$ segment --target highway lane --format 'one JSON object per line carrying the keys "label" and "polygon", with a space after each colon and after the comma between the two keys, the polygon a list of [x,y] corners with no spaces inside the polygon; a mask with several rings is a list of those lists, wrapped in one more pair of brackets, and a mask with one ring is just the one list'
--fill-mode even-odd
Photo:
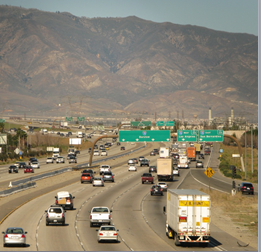
{"label": "highway lane", "polygon": [[[29,228],[36,231],[31,232],[30,238],[37,237],[36,241],[31,243],[27,250],[37,250],[33,248],[38,241],[39,246],[39,250],[79,250],[83,249],[88,250],[119,250],[123,251],[132,249],[137,250],[182,250],[187,251],[192,249],[188,247],[176,247],[173,240],[167,238],[165,234],[165,224],[166,218],[162,213],[162,209],[166,202],[166,192],[163,197],[157,196],[150,196],[149,191],[151,185],[142,185],[140,177],[143,172],[147,171],[147,167],[138,168],[138,172],[127,172],[127,165],[123,165],[112,170],[116,175],[115,183],[107,182],[104,188],[93,188],[92,185],[76,183],[65,188],[76,195],[75,204],[76,210],[66,212],[68,223],[67,227],[54,226],[56,227],[46,227],[44,220],[40,221],[43,214],[44,208],[41,209],[35,221],[37,221],[39,228],[34,226]],[[100,204],[113,207],[112,217],[116,227],[120,229],[120,240],[119,244],[109,243],[98,244],[96,240],[96,228],[89,228],[89,211],[94,204]],[[222,245],[220,248],[215,245],[203,249],[206,250],[222,250],[223,245],[228,250],[239,250],[239,247],[235,247],[236,239],[230,236],[211,224],[212,241]],[[180,188],[197,188],[202,186],[190,176],[193,168],[189,169],[182,169],[180,178],[173,182],[169,182],[169,188],[175,188],[181,183]],[[37,212],[43,201],[31,205],[25,212]],[[45,205],[48,206],[53,203],[55,193],[51,192],[47,198]],[[28,216],[22,212],[17,216],[17,221],[24,215],[31,221],[24,222],[34,222],[30,219],[35,216]],[[148,157],[153,165],[157,157]],[[144,248],[153,244],[153,249]],[[202,248],[193,247],[193,250],[202,250]],[[78,240],[77,232],[80,235]],[[190,166],[193,167],[193,161]],[[242,251],[246,248],[240,248]],[[19,247],[14,249],[20,250]]]}

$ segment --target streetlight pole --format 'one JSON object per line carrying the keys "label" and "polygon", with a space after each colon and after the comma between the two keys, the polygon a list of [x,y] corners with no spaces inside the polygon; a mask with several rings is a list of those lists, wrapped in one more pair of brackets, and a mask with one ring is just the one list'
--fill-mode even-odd
{"label": "streetlight pole", "polygon": [[246,127],[247,123],[245,120],[245,181],[247,178],[247,135],[246,137],[247,133]]}

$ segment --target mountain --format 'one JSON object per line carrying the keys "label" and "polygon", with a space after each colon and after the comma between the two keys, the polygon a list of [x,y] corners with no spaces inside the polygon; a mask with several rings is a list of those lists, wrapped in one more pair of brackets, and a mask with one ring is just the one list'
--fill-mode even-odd
{"label": "mountain", "polygon": [[168,118],[170,111],[174,117],[178,111],[183,112],[187,119],[196,115],[200,118],[208,118],[209,106],[212,110],[212,116],[225,116],[233,106],[235,116],[250,116],[257,119],[258,103],[258,40],[257,36],[247,34],[222,32],[196,26],[167,23],[156,23],[133,16],[122,18],[81,18],[68,13],[43,11],[0,5],[0,96],[3,113],[30,114],[62,116],[69,115],[86,117],[96,115],[110,116],[140,114],[155,115]]}

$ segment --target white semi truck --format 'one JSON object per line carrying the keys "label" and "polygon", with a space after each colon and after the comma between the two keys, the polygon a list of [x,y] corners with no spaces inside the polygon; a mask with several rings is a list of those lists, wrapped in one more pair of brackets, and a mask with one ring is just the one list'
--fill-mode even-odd
{"label": "white semi truck", "polygon": [[179,156],[178,167],[178,168],[182,168],[187,169],[189,168],[189,165],[187,156]]}
{"label": "white semi truck", "polygon": [[157,175],[158,181],[173,181],[173,162],[172,158],[158,158],[157,161]]}
{"label": "white semi truck", "polygon": [[194,243],[202,244],[202,246],[208,246],[210,233],[211,209],[211,203],[210,196],[207,194],[198,190],[192,189],[168,189],[167,194],[167,207],[163,207],[163,211],[166,215],[166,234],[169,238],[174,239],[176,245],[186,244],[190,243],[190,244]]}

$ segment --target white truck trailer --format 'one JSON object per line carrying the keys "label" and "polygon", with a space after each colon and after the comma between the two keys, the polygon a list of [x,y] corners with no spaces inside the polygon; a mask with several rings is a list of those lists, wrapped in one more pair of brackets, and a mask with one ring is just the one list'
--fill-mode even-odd
{"label": "white truck trailer", "polygon": [[166,147],[160,147],[160,154],[159,152],[160,158],[169,158],[170,156],[170,149]]}
{"label": "white truck trailer", "polygon": [[166,215],[166,235],[170,238],[174,239],[176,245],[186,244],[190,243],[195,243],[202,244],[202,246],[208,246],[210,233],[211,206],[210,196],[207,194],[198,190],[192,189],[168,189],[167,194],[167,207],[164,207],[163,210]]}
{"label": "white truck trailer", "polygon": [[173,181],[173,162],[172,158],[158,158],[157,161],[157,173],[158,181]]}

